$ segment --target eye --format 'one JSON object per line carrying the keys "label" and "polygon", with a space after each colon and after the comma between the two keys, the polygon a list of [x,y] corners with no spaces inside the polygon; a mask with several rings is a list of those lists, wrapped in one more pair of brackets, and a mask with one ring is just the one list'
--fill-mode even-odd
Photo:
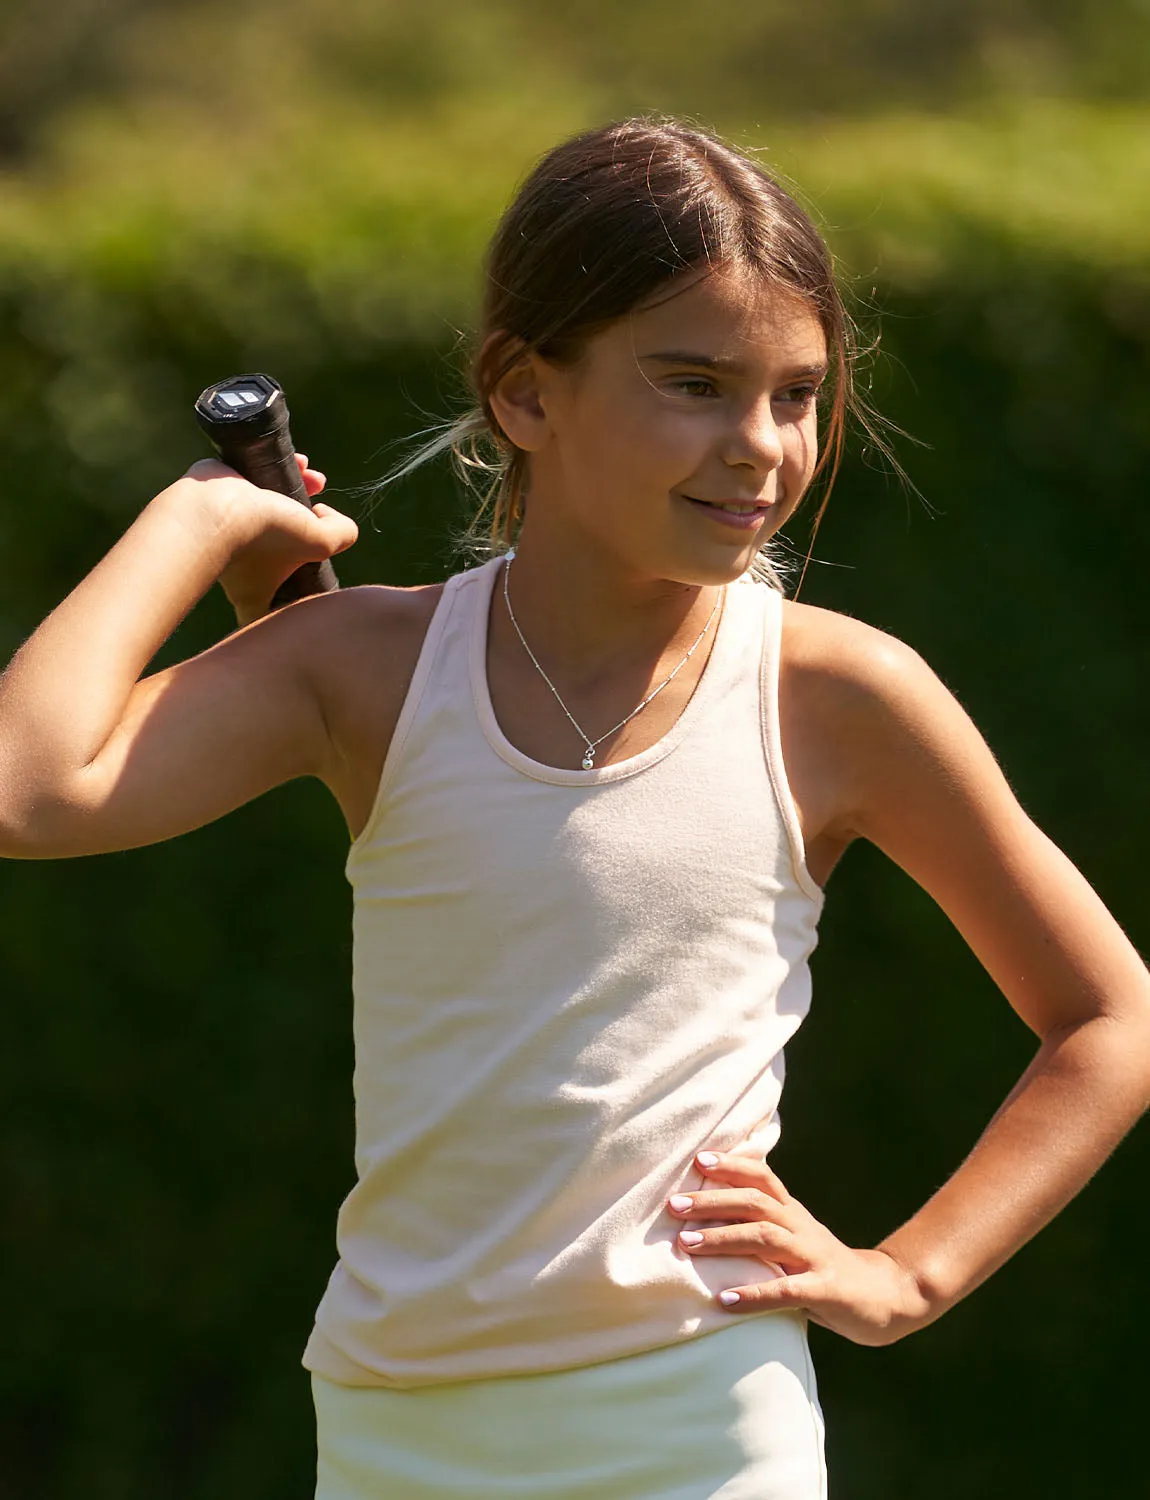
{"label": "eye", "polygon": [[801,384],[783,390],[778,393],[776,399],[786,404],[796,406],[801,410],[805,412],[815,405],[821,396],[821,387],[811,384]]}
{"label": "eye", "polygon": [[688,396],[707,396],[717,394],[716,388],[713,382],[707,378],[694,376],[675,379],[669,382],[671,389]]}

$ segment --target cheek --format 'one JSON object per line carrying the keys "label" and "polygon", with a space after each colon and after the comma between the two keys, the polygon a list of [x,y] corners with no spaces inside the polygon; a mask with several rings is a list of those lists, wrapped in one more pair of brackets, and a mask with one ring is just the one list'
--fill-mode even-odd
{"label": "cheek", "polygon": [[790,428],[789,440],[786,445],[786,462],[792,477],[792,482],[797,482],[805,488],[813,473],[818,457],[818,438],[817,421],[814,417]]}
{"label": "cheek", "polygon": [[717,441],[714,414],[697,409],[685,410],[673,402],[652,398],[636,416],[624,433],[626,460],[638,477],[647,476],[648,482],[661,490],[677,486],[696,473]]}
{"label": "cheek", "polygon": [[692,432],[678,415],[665,407],[622,399],[613,407],[598,408],[581,422],[568,451],[579,473],[602,489],[631,492],[653,486],[662,489],[683,479],[692,466]]}

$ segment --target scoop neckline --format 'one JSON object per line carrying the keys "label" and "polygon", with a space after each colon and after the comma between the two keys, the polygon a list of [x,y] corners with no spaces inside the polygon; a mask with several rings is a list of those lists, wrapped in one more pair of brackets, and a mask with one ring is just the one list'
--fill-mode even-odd
{"label": "scoop neckline", "polygon": [[532,779],[558,785],[589,787],[624,779],[660,762],[676,748],[720,688],[726,669],[732,630],[730,618],[733,613],[732,602],[741,592],[742,577],[727,586],[710,652],[692,695],[674,723],[658,741],[635,755],[608,765],[587,770],[555,767],[531,758],[512,744],[502,732],[494,711],[486,667],[487,644],[494,587],[506,559],[499,555],[477,570],[478,595],[470,620],[470,672],[474,702],[480,725],[490,747],[509,766]]}

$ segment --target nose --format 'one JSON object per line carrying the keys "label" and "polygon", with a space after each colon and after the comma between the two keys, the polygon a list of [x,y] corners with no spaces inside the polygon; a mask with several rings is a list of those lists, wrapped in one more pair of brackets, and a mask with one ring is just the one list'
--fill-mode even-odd
{"label": "nose", "polygon": [[780,433],[768,398],[744,409],[733,423],[725,439],[723,456],[726,463],[733,467],[745,465],[760,473],[766,473],[778,468],[783,460],[783,447]]}

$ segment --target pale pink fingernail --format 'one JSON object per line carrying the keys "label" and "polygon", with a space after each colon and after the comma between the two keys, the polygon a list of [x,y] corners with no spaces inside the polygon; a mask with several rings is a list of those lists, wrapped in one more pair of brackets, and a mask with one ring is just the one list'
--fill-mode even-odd
{"label": "pale pink fingernail", "polygon": [[689,1196],[683,1195],[674,1195],[669,1198],[669,1205],[674,1211],[681,1212],[687,1211],[692,1207],[693,1201]]}
{"label": "pale pink fingernail", "polygon": [[715,1153],[709,1152],[700,1152],[697,1156],[697,1161],[703,1168],[714,1168],[718,1163],[718,1157]]}
{"label": "pale pink fingernail", "polygon": [[679,1237],[680,1241],[685,1245],[691,1246],[695,1246],[699,1244],[703,1241],[703,1236],[702,1232],[696,1231],[681,1231]]}
{"label": "pale pink fingernail", "polygon": [[728,1306],[735,1304],[740,1300],[738,1291],[728,1290],[720,1293],[719,1298],[720,1302]]}

